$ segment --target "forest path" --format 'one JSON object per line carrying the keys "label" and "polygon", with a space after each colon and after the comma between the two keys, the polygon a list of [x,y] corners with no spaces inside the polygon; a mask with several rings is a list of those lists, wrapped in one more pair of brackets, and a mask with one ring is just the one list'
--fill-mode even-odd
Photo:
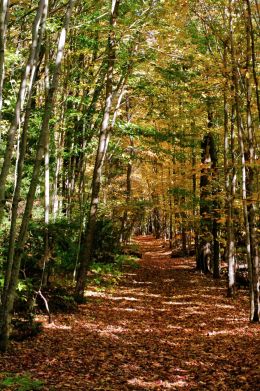
{"label": "forest path", "polygon": [[44,390],[90,390],[114,391],[135,390],[208,390],[217,391],[244,390],[257,391],[260,383],[259,364],[259,327],[248,323],[248,301],[245,291],[240,291],[238,297],[233,300],[226,298],[224,282],[216,282],[193,271],[195,264],[192,258],[170,259],[170,251],[164,248],[164,243],[151,237],[139,237],[135,239],[139,245],[143,254],[139,268],[126,272],[119,285],[107,292],[87,291],[88,300],[76,314],[56,316],[53,324],[45,326],[44,333],[33,339],[18,344],[14,344],[10,353],[0,357],[0,370],[27,373],[34,378],[45,380]]}

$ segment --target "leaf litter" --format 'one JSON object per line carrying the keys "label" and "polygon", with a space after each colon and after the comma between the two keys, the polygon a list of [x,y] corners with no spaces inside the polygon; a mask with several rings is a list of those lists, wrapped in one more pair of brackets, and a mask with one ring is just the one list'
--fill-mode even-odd
{"label": "leaf litter", "polygon": [[19,343],[13,342],[9,352],[0,356],[1,373],[27,374],[33,378],[44,382],[43,390],[100,390],[104,391],[145,390],[176,390],[191,391],[195,390],[230,391],[259,390],[260,378],[260,348],[259,325],[248,323],[248,293],[244,290],[239,291],[235,299],[227,298],[225,294],[225,281],[215,281],[194,271],[195,263],[194,258],[170,258],[170,253],[165,247],[163,242],[150,237],[135,238],[143,255],[138,269],[127,270],[120,282],[115,288],[100,292],[88,286],[86,304],[80,306],[79,312],[70,315],[58,314],[52,324],[48,326],[47,319],[43,319],[45,323],[44,332],[36,337]]}

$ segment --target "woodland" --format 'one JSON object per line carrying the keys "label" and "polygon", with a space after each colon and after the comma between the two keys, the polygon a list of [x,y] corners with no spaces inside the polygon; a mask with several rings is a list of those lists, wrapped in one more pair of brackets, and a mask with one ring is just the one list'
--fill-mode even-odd
{"label": "woodland", "polygon": [[260,7],[256,0],[0,0],[0,377],[0,389],[13,390],[200,390],[257,390],[260,384],[259,361],[259,249],[260,227],[259,213],[260,111],[259,91]]}

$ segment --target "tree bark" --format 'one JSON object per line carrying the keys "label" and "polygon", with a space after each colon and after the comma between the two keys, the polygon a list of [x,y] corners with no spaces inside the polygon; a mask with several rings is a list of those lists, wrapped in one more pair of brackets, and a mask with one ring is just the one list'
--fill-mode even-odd
{"label": "tree bark", "polygon": [[1,119],[1,115],[3,100],[3,87],[5,71],[5,54],[6,34],[7,24],[8,14],[9,0],[1,0],[0,5],[0,121]]}
{"label": "tree bark", "polygon": [[248,39],[250,36],[251,43],[250,47],[251,51],[252,66],[252,70],[255,86],[256,102],[257,104],[258,114],[259,122],[260,120],[260,106],[259,89],[258,85],[257,68],[257,63],[255,45],[255,36],[253,26],[252,18],[252,14],[250,0],[246,0],[248,16],[247,21],[248,33]]}
{"label": "tree bark", "polygon": [[[42,269],[42,278],[41,285],[47,285],[47,279],[46,266],[49,260],[49,230],[50,208],[50,141],[49,126],[46,132],[46,140],[44,154],[44,249]],[[49,73],[49,43],[48,36],[46,36],[45,49],[45,98],[47,101],[50,86]]]}
{"label": "tree bark", "polygon": [[201,161],[204,166],[201,173],[200,184],[200,211],[201,221],[199,245],[199,258],[197,264],[198,269],[205,273],[209,272],[212,256],[213,249],[211,244],[213,239],[212,234],[212,221],[211,217],[212,209],[212,201],[208,198],[211,198],[212,194],[212,183],[211,185],[212,176],[215,171],[214,169],[216,165],[216,157],[215,144],[214,139],[212,133],[208,133],[204,138],[202,144],[202,154]]}
{"label": "tree bark", "polygon": [[247,43],[246,70],[246,76],[249,76],[245,78],[246,94],[246,99],[247,103],[246,107],[248,150],[246,154],[247,162],[247,183],[248,211],[249,227],[251,258],[251,282],[250,286],[251,308],[250,319],[255,322],[259,322],[260,311],[259,294],[259,250],[257,236],[257,226],[256,215],[257,211],[256,204],[254,200],[255,179],[257,172],[257,167],[255,163],[256,154],[255,147],[255,138],[252,117],[252,111],[251,104],[252,92],[249,75],[250,69],[250,40],[251,22],[252,22],[250,17],[245,18],[245,23]]}
{"label": "tree bark", "polygon": [[111,128],[109,123],[112,106],[113,92],[113,75],[116,56],[116,45],[115,28],[118,15],[120,0],[112,0],[111,4],[110,23],[110,28],[107,47],[107,58],[108,64],[107,68],[106,93],[104,113],[99,138],[99,142],[96,157],[92,180],[92,192],[86,232],[84,236],[79,257],[79,267],[75,292],[75,298],[79,301],[83,299],[86,282],[86,274],[91,258],[93,244],[94,234],[96,223],[101,183],[101,176],[111,132]]}
{"label": "tree bark", "polygon": [[[17,224],[18,207],[19,201],[22,182],[23,169],[27,143],[27,134],[29,126],[29,121],[31,112],[33,95],[35,88],[31,88],[29,93],[22,132],[21,141],[19,144],[19,151],[17,165],[17,173],[14,193],[12,205],[12,210],[11,225],[10,229],[7,262],[5,273],[4,287],[3,291],[2,304],[3,309],[6,298],[10,281],[14,255],[15,247],[16,228]],[[42,24],[40,33],[39,38],[39,44],[32,70],[30,83],[33,87],[36,81],[39,70],[40,63],[42,60],[42,58],[39,59],[42,38],[45,29],[45,25],[47,13],[47,7],[43,14]],[[37,64],[38,59],[39,63]]]}
{"label": "tree bark", "polygon": [[[128,224],[128,212],[129,204],[131,200],[132,190],[132,181],[131,179],[133,166],[132,165],[132,159],[134,152],[134,144],[133,137],[131,134],[129,138],[130,144],[129,161],[127,165],[126,180],[126,188],[125,209],[122,218],[121,228],[120,232],[121,240],[124,244],[128,241],[130,234]],[[131,122],[130,107],[129,96],[127,96],[126,99],[126,112],[127,124],[130,124]]]}
{"label": "tree bark", "polygon": [[21,259],[25,242],[34,199],[39,177],[42,160],[46,143],[46,135],[48,132],[49,121],[53,110],[55,93],[57,89],[61,65],[64,49],[66,37],[73,6],[75,0],[70,0],[68,6],[64,21],[64,25],[60,35],[56,59],[55,67],[51,84],[45,104],[45,108],[43,118],[36,155],[30,186],[27,197],[26,205],[22,220],[17,242],[9,285],[7,291],[5,304],[2,311],[0,322],[0,328],[1,332],[0,339],[0,351],[6,351],[9,339],[11,318],[11,314],[13,307],[16,289],[18,281]]}
{"label": "tree bark", "polygon": [[[232,109],[230,125],[231,125],[231,144],[229,147],[229,114],[228,95],[229,77],[227,59],[227,54],[228,42],[224,42],[223,64],[224,68],[224,102],[224,163],[225,181],[226,201],[226,219],[227,241],[225,252],[226,258],[228,265],[228,284],[227,293],[228,297],[233,297],[235,290],[235,252],[233,216],[235,189],[236,177],[234,153],[234,104],[232,104]],[[231,155],[231,161],[229,158],[229,152]]]}
{"label": "tree bark", "polygon": [[[255,307],[256,299],[259,303],[259,294],[256,298],[254,294],[253,271],[253,265],[255,261],[258,262],[258,255],[253,261],[254,257],[252,253],[252,235],[253,223],[250,219],[248,207],[248,187],[252,182],[252,178],[248,178],[247,172],[246,153],[244,139],[246,137],[242,120],[239,84],[236,61],[233,34],[233,20],[232,16],[234,0],[229,0],[229,18],[230,40],[231,57],[232,67],[232,74],[235,96],[236,119],[238,134],[238,138],[240,150],[242,171],[242,191],[243,213],[246,236],[246,251],[249,277],[250,301],[250,321],[254,321]],[[257,317],[256,321],[259,321],[259,311]],[[248,111],[247,113],[247,122],[248,120]]]}
{"label": "tree bark", "polygon": [[0,224],[1,224],[3,217],[5,202],[5,189],[6,181],[10,168],[14,145],[17,128],[21,121],[21,114],[23,107],[25,99],[26,92],[27,88],[29,94],[33,86],[31,84],[27,87],[28,80],[30,77],[36,55],[39,42],[39,34],[41,26],[42,18],[45,7],[46,9],[47,0],[40,0],[36,15],[34,21],[32,31],[32,40],[28,62],[27,63],[22,77],[17,100],[14,114],[14,118],[8,132],[7,144],[6,146],[3,164],[0,176]]}

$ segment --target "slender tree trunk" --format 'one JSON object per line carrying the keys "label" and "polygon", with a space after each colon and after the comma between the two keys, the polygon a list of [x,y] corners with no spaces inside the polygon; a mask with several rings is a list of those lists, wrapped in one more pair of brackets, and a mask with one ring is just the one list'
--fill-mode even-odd
{"label": "slender tree trunk", "polygon": [[231,147],[230,145],[231,159],[230,167],[229,169],[228,151],[229,153],[228,140],[228,108],[227,97],[226,95],[227,91],[225,91],[224,102],[224,116],[225,138],[224,144],[225,152],[225,172],[226,180],[225,182],[227,198],[227,241],[226,254],[228,266],[228,290],[227,294],[229,297],[233,297],[235,289],[235,246],[234,225],[233,221],[234,213],[234,202],[236,182],[236,174],[234,152],[234,105],[232,105],[231,122]]}
{"label": "slender tree trunk", "polygon": [[[13,148],[15,140],[16,132],[21,120],[21,115],[25,99],[27,87],[28,80],[30,77],[33,65],[34,64],[38,46],[39,46],[39,34],[41,26],[42,18],[45,7],[46,9],[47,0],[40,0],[36,15],[34,21],[32,31],[32,41],[30,51],[29,59],[26,66],[21,82],[17,100],[14,115],[14,119],[9,129],[3,164],[0,176],[0,225],[2,221],[5,203],[5,189],[6,181],[9,171],[13,152]],[[32,90],[32,85],[30,84],[28,88],[28,94]]]}
{"label": "slender tree trunk", "polygon": [[27,134],[28,130],[32,104],[33,93],[35,88],[33,88],[36,80],[39,69],[40,63],[37,65],[37,61],[41,62],[42,58],[39,59],[42,38],[44,33],[47,13],[47,8],[46,6],[43,16],[38,48],[32,70],[30,83],[32,87],[29,94],[28,99],[23,127],[21,141],[19,144],[19,151],[17,165],[17,171],[14,194],[13,198],[12,207],[11,227],[10,230],[8,252],[7,259],[7,263],[5,273],[5,277],[3,294],[2,301],[2,308],[4,308],[4,304],[6,299],[6,295],[8,291],[8,287],[10,282],[15,247],[16,227],[17,223],[18,207],[19,202],[23,171],[25,154],[26,152],[27,138]]}
{"label": "slender tree trunk", "polygon": [[[211,192],[213,200],[212,203],[212,214],[213,218],[212,225],[212,234],[213,238],[212,243],[212,260],[211,258],[213,278],[220,278],[220,267],[219,263],[220,257],[219,232],[219,225],[218,221],[220,216],[219,215],[219,207],[220,209],[218,198],[219,189],[218,180],[218,169],[217,165],[218,161],[217,156],[216,143],[213,136],[212,138],[211,145],[211,162],[212,160],[211,168],[212,172],[211,177]],[[213,127],[213,113],[209,118]]]}
{"label": "slender tree trunk", "polygon": [[53,110],[55,93],[57,89],[61,65],[67,32],[74,2],[74,0],[70,0],[68,6],[64,22],[64,25],[60,35],[55,67],[53,77],[47,98],[45,104],[45,109],[41,128],[32,177],[29,190],[28,192],[26,205],[22,220],[16,247],[10,280],[6,296],[6,301],[1,315],[0,324],[1,329],[0,342],[0,350],[6,351],[8,344],[10,330],[11,314],[13,307],[16,289],[18,281],[21,259],[28,229],[29,222],[36,190],[39,178],[42,160],[46,143],[46,136],[48,132],[49,121]]}
{"label": "slender tree trunk", "polygon": [[[198,261],[199,257],[199,229],[197,219],[198,212],[196,207],[197,187],[197,178],[196,173],[194,173],[192,178],[193,198],[193,207],[194,227],[194,242],[195,250],[196,264],[196,268],[199,269]],[[196,157],[194,153],[193,154],[192,160],[193,162],[193,166],[195,169],[196,161]]]}
{"label": "slender tree trunk", "polygon": [[[235,184],[236,180],[235,177],[234,144],[234,105],[232,105],[231,122],[231,145],[229,149],[229,120],[228,97],[228,84],[229,77],[227,69],[227,43],[224,43],[224,55],[223,55],[225,75],[224,94],[224,165],[225,179],[226,201],[226,216],[227,242],[225,254],[228,265],[228,287],[227,294],[229,297],[233,297],[235,289],[235,253],[234,255],[235,248],[234,237],[233,214],[233,206],[235,191]],[[229,152],[231,152],[231,162],[229,158]]]}
{"label": "slender tree trunk", "polygon": [[[159,239],[161,236],[161,218],[160,211],[158,206],[155,206],[153,210],[153,216],[154,234],[156,239]],[[156,203],[158,202],[158,198],[156,195],[155,198],[154,197]]]}
{"label": "slender tree trunk", "polygon": [[211,263],[212,255],[212,250],[211,246],[212,240],[212,219],[211,221],[212,204],[211,200],[212,194],[212,188],[210,182],[210,178],[215,171],[216,161],[216,157],[215,144],[214,139],[212,133],[208,133],[204,138],[202,144],[202,154],[201,161],[204,167],[203,167],[200,180],[200,212],[201,220],[200,235],[199,254],[199,258],[197,262],[198,269],[206,273],[209,271],[209,267]]}
{"label": "slender tree trunk", "polygon": [[185,224],[182,218],[182,228],[181,232],[182,244],[182,252],[185,257],[187,254],[187,236],[186,231]]}
{"label": "slender tree trunk", "polygon": [[[260,305],[259,300],[259,251],[257,237],[257,226],[256,217],[257,211],[256,204],[254,199],[256,170],[255,158],[256,154],[255,149],[255,140],[252,116],[251,100],[252,96],[252,91],[250,83],[250,77],[246,77],[245,83],[246,87],[246,96],[247,106],[246,110],[247,124],[248,152],[246,153],[247,159],[247,181],[248,210],[249,228],[251,252],[251,282],[250,286],[251,306],[251,312],[250,317],[251,321],[259,322],[259,318],[260,314],[259,310]],[[249,76],[250,68],[250,37],[251,39],[250,30],[250,26],[251,18],[245,18],[245,22],[247,42],[247,52],[246,67],[247,73]]]}
{"label": "slender tree trunk", "polygon": [[243,125],[241,114],[240,94],[239,87],[237,68],[235,53],[234,41],[233,34],[233,6],[234,0],[229,0],[229,19],[230,41],[231,58],[232,66],[232,77],[234,88],[235,97],[236,119],[237,126],[238,132],[238,138],[240,150],[242,171],[242,191],[243,213],[245,227],[246,237],[246,248],[248,269],[250,284],[250,320],[252,320],[252,316],[254,305],[254,300],[252,282],[252,261],[251,263],[252,256],[250,236],[250,229],[248,212],[247,185],[247,177],[246,164],[245,153]]}
{"label": "slender tree trunk", "polygon": [[[128,212],[129,204],[131,200],[132,186],[131,175],[132,177],[132,165],[131,156],[133,153],[133,149],[131,149],[130,154],[130,160],[127,165],[126,182],[126,191],[125,208],[122,219],[121,232],[122,243],[123,242],[127,242],[129,238],[128,221]],[[133,139],[130,135],[130,144],[132,148],[133,146]]]}
{"label": "slender tree trunk", "polygon": [[[153,233],[156,239],[159,239],[161,236],[161,211],[159,207],[159,195],[156,189],[153,188],[152,193],[151,191],[151,196],[154,207],[153,206],[152,217],[153,229]],[[155,181],[158,183],[158,166],[156,158],[153,163],[153,172]]]}
{"label": "slender tree trunk", "polygon": [[[106,67],[102,64],[92,97],[91,103],[90,103],[82,120],[82,130],[84,137],[83,136],[82,154],[80,160],[81,163],[79,167],[80,174],[79,175],[79,191],[81,202],[82,207],[85,208],[86,200],[86,196],[85,187],[86,177],[87,157],[85,153],[85,148],[90,142],[95,132],[95,125],[94,116],[95,118],[97,104],[104,87],[104,83],[106,75]],[[85,211],[82,212],[85,213]]]}
{"label": "slender tree trunk", "polygon": [[[54,179],[53,187],[52,202],[53,207],[52,208],[52,212],[54,221],[56,221],[57,217],[58,214],[61,209],[60,205],[61,203],[60,198],[61,179],[61,175],[63,163],[63,156],[62,152],[64,148],[64,132],[63,126],[60,132],[57,137],[56,150],[56,165]],[[62,110],[61,121],[62,125],[64,122],[64,118],[65,114],[64,110]]]}
{"label": "slender tree trunk", "polygon": [[5,49],[6,39],[7,19],[9,3],[9,0],[1,0],[0,3],[0,121],[1,119],[1,115],[3,99],[3,87],[5,71]]}
{"label": "slender tree trunk", "polygon": [[99,200],[99,196],[101,184],[101,176],[110,136],[111,130],[109,122],[110,120],[110,115],[112,107],[113,91],[113,76],[116,54],[115,28],[118,15],[120,0],[112,0],[111,4],[110,25],[110,30],[108,39],[107,54],[108,67],[107,69],[106,92],[106,96],[103,120],[102,121],[98,147],[92,180],[92,190],[90,208],[89,212],[86,233],[82,245],[79,257],[79,267],[75,292],[75,296],[77,300],[82,300],[86,283],[86,274],[91,258],[94,234],[96,223]]}
{"label": "slender tree trunk", "polygon": [[[196,268],[199,269],[199,263],[198,265],[199,255],[199,232],[198,234],[199,229],[198,225],[197,218],[198,213],[196,205],[197,191],[197,185],[196,164],[196,147],[195,143],[192,147],[192,166],[193,170],[192,181],[193,201],[192,209],[193,211],[194,231],[194,244],[195,248],[196,264]],[[195,121],[192,121],[191,126],[191,130],[194,137],[195,139],[195,131],[196,133],[195,125]]]}
{"label": "slender tree trunk", "polygon": [[172,249],[173,247],[173,209],[172,200],[172,196],[169,191],[169,248]]}
{"label": "slender tree trunk", "polygon": [[[49,227],[50,205],[50,145],[50,141],[49,126],[46,132],[46,141],[44,153],[44,172],[45,176],[44,181],[44,225],[45,223],[44,230],[44,249],[42,271],[42,285],[47,285],[47,280],[46,265],[49,260]],[[49,73],[49,45],[48,36],[46,36],[45,46],[45,98],[47,101],[50,86]]]}
{"label": "slender tree trunk", "polygon": [[[132,164],[132,160],[134,152],[134,144],[133,137],[131,134],[129,138],[130,144],[130,146],[129,161],[127,165],[126,180],[126,191],[125,208],[122,219],[121,230],[121,238],[122,242],[126,243],[128,241],[130,233],[128,228],[128,210],[131,199],[132,191],[132,179],[131,181],[133,167]],[[127,124],[130,124],[131,120],[130,109],[129,95],[126,98],[126,108]]]}
{"label": "slender tree trunk", "polygon": [[260,106],[259,89],[258,85],[257,68],[257,63],[255,45],[255,37],[252,19],[252,14],[250,0],[246,0],[247,5],[248,19],[247,23],[248,29],[248,33],[250,36],[251,41],[251,45],[250,49],[251,49],[252,69],[253,76],[255,85],[256,102],[257,104],[258,114],[259,122],[260,120]]}
{"label": "slender tree trunk", "polygon": [[220,249],[218,237],[219,229],[219,224],[217,221],[218,217],[219,218],[218,214],[215,209],[213,224],[212,230],[213,238],[213,278],[217,279],[220,278],[220,267],[219,263]]}

